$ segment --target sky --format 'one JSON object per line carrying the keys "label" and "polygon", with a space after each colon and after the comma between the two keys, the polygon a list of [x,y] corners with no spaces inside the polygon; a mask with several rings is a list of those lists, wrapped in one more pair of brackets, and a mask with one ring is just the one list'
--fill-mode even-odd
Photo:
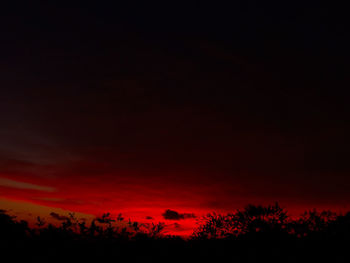
{"label": "sky", "polygon": [[[301,3],[297,1],[271,4],[252,1],[236,1],[227,6],[208,6],[204,4],[181,6],[166,4],[154,6],[146,5],[71,3],[51,1],[45,4],[7,5],[1,10],[0,76],[1,82],[0,105],[0,189],[1,204],[8,210],[48,211],[74,211],[91,216],[105,212],[120,213],[139,221],[163,221],[176,233],[189,233],[198,217],[211,211],[226,212],[241,208],[248,204],[269,204],[277,201],[294,214],[311,208],[342,210],[349,209],[350,193],[349,162],[350,130],[348,96],[349,77],[347,73],[349,57],[344,8],[318,3]],[[178,212],[174,219],[163,215],[167,209]]]}

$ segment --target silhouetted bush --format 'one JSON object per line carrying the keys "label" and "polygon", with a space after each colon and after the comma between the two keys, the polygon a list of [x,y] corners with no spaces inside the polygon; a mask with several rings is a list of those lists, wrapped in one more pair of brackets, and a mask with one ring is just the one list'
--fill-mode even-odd
{"label": "silhouetted bush", "polygon": [[50,215],[61,221],[59,227],[48,223],[42,218],[37,218],[36,227],[30,228],[27,222],[18,220],[14,217],[7,214],[5,210],[0,210],[0,243],[3,255],[8,254],[22,262],[32,260],[39,262],[78,262],[127,261],[151,259],[155,262],[188,260],[197,262],[210,260],[215,261],[257,262],[267,260],[271,262],[349,262],[348,249],[350,242],[350,212],[343,215],[338,215],[330,211],[319,212],[315,210],[306,212],[296,219],[289,217],[287,211],[276,204],[269,206],[260,206],[248,205],[244,209],[223,215],[214,213],[204,216],[190,238],[186,240],[178,236],[165,235],[163,232],[165,224],[161,223],[156,224],[152,223],[145,224],[125,220],[120,213],[115,219],[108,213],[96,218],[89,223],[81,219],[76,218],[73,213],[68,216]]}
{"label": "silhouetted bush", "polygon": [[287,234],[287,229],[286,224],[288,219],[287,212],[276,203],[274,206],[261,206],[247,205],[243,211],[238,210],[234,213],[229,213],[225,215],[218,215],[215,213],[209,214],[202,218],[202,223],[193,233],[192,237],[196,239],[206,239],[229,238],[240,238],[249,236],[249,238],[255,238],[266,234],[270,236],[273,235]]}

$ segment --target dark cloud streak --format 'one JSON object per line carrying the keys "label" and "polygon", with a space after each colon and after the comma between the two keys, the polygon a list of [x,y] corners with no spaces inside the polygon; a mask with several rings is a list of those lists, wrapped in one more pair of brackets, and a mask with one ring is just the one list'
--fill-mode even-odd
{"label": "dark cloud streak", "polygon": [[60,215],[58,213],[52,212],[51,211],[50,216],[55,219],[60,221],[64,221],[69,220],[69,217]]}
{"label": "dark cloud streak", "polygon": [[193,218],[196,218],[195,214],[191,213],[180,213],[176,211],[168,209],[167,209],[162,215],[164,219],[169,220],[181,220]]}

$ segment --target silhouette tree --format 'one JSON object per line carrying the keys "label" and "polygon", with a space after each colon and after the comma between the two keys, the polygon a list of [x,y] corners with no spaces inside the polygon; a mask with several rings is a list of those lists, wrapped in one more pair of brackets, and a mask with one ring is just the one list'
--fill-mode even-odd
{"label": "silhouette tree", "polygon": [[244,209],[223,215],[212,213],[203,217],[190,239],[186,240],[177,237],[164,234],[164,223],[144,223],[125,221],[120,213],[115,219],[108,212],[96,218],[88,226],[86,221],[77,219],[73,213],[67,217],[61,216],[62,223],[57,226],[46,224],[42,218],[38,217],[36,225],[32,230],[25,221],[17,221],[16,217],[8,215],[5,210],[0,210],[0,247],[11,255],[19,254],[23,255],[23,261],[28,260],[30,254],[36,261],[38,257],[34,252],[39,251],[45,262],[52,261],[54,256],[54,262],[62,262],[73,253],[76,257],[74,261],[112,261],[128,259],[132,257],[142,260],[146,255],[163,261],[169,254],[177,261],[186,256],[192,261],[217,260],[228,260],[240,262],[254,262],[265,260],[272,262],[349,262],[349,256],[346,252],[350,239],[350,212],[340,215],[327,211],[320,212],[313,210],[305,212],[300,218],[294,219],[288,217],[287,212],[277,204],[269,206],[260,206],[248,205]]}
{"label": "silhouette tree", "polygon": [[39,216],[38,215],[36,224],[39,228],[45,225],[46,223],[44,219]]}
{"label": "silhouette tree", "polygon": [[276,233],[285,232],[285,223],[288,218],[287,213],[284,209],[280,207],[278,203],[274,205],[265,206],[257,205],[259,206],[250,205],[246,206],[242,211],[238,210],[234,213],[229,213],[225,215],[218,215],[214,213],[209,214],[202,218],[202,224],[193,232],[195,233],[191,236],[196,239],[231,238],[246,235],[250,235],[259,233],[272,232]]}
{"label": "silhouette tree", "polygon": [[20,240],[26,237],[30,230],[27,222],[22,220],[18,222],[14,220],[17,219],[15,218],[17,217],[8,215],[5,210],[0,210],[0,235],[1,239],[5,241],[14,240]]}

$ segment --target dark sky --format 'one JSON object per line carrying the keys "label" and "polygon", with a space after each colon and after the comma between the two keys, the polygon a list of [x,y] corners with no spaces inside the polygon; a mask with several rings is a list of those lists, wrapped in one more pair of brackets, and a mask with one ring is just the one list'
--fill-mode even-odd
{"label": "dark sky", "polygon": [[1,9],[0,76],[1,83],[0,104],[0,196],[93,214],[106,210],[121,211],[135,217],[160,217],[163,211],[170,208],[183,213],[201,213],[215,210],[222,211],[239,208],[248,203],[267,203],[276,201],[293,210],[316,207],[337,209],[346,207],[350,200],[349,158],[350,154],[349,90],[349,44],[346,38],[346,9],[331,3],[284,1],[265,3],[261,1],[238,1],[226,6],[215,4],[164,4],[160,5],[120,4],[51,1],[47,3],[5,6]]}

